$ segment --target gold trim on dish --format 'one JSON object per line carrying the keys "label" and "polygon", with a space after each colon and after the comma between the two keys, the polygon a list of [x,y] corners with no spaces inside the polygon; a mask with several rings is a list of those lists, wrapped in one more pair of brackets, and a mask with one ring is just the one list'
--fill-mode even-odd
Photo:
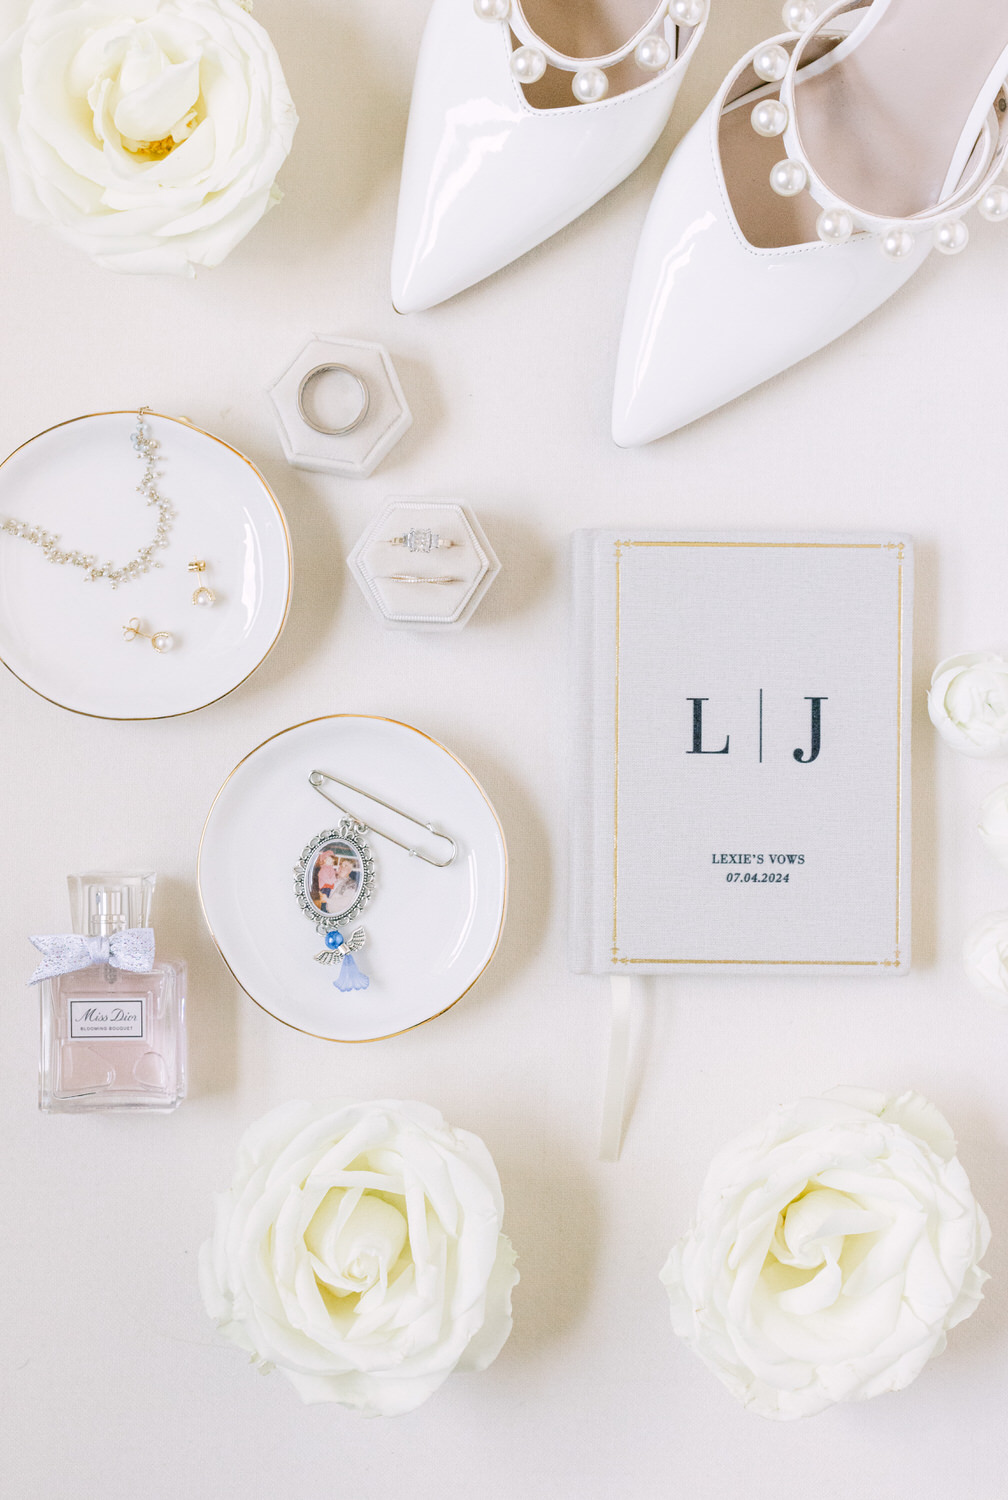
{"label": "gold trim on dish", "polygon": [[[285,628],[291,607],[293,574],[293,558],[289,528],[282,508],[262,473],[240,450],[186,418],[172,417],[144,407],[146,415],[165,421],[183,425],[226,448],[250,468],[274,506],[281,524],[287,555],[287,589],[284,611],[275,636],[260,659],[241,680],[223,693],[205,703],[175,713],[135,716],[97,714],[87,710],[72,707],[48,696],[22,677],[0,655],[0,662],[15,679],[43,700],[68,712],[107,722],[159,722],[196,713],[221,701],[244,685],[264,663],[278,642]],[[40,431],[16,447],[0,463],[0,469],[32,443],[52,432],[77,422],[111,416],[135,416],[137,408],[89,413],[65,420]]]}
{"label": "gold trim on dish", "polygon": [[614,963],[618,957],[618,846],[619,824],[619,775],[620,673],[621,625],[621,576],[620,567],[622,542],[616,541],[616,632],[615,655],[615,705],[614,813],[613,858],[613,915],[612,956]]}
{"label": "gold trim on dish", "polygon": [[[904,694],[903,652],[904,646],[904,593],[903,576],[905,544],[899,541],[873,543],[821,542],[646,540],[621,539],[614,542],[616,608],[615,655],[614,815],[612,960],[614,964],[694,967],[711,966],[762,967],[831,967],[900,968],[903,845],[902,828],[902,773]],[[618,880],[620,699],[621,577],[622,551],[631,548],[687,548],[710,549],[731,548],[797,550],[862,550],[894,553],[897,566],[897,709],[896,888],[895,949],[893,958],[884,960],[793,960],[632,958],[618,954]]]}
{"label": "gold trim on dish", "polygon": [[[463,762],[441,742],[413,726],[386,716],[344,713],[316,716],[276,732],[251,750],[236,764],[219,788],[208,811],[200,836],[196,866],[197,890],[206,927],[225,966],[239,987],[260,1010],[288,1028],[317,1039],[348,1045],[363,1045],[369,1042],[387,1040],[407,1033],[442,1016],[466,996],[486,971],[497,952],[506,922],[509,890],[509,861],[506,838],[500,819],[484,787]],[[232,779],[243,765],[267,745],[285,735],[312,724],[341,720],[365,720],[378,723],[385,723],[409,730],[448,755],[468,777],[483,798],[498,828],[504,860],[504,884],[499,925],[493,947],[483,966],[465,989],[440,1011],[407,1027],[378,1037],[360,1038],[338,1038],[310,1032],[275,1014],[243,985],[225,956],[209,919],[204,902],[200,876],[204,840],[208,825],[218,800]]]}
{"label": "gold trim on dish", "polygon": [[896,840],[897,852],[896,897],[895,966],[900,965],[901,922],[902,826],[902,740],[904,703],[903,698],[903,632],[904,586],[903,582],[904,548],[901,542],[898,550],[897,632],[897,775],[896,816]]}

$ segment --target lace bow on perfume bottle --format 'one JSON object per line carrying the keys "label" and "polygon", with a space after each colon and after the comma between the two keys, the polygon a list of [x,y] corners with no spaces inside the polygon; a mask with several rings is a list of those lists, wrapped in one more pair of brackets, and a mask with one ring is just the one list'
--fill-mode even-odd
{"label": "lace bow on perfume bottle", "polygon": [[135,973],[151,973],[154,964],[155,942],[153,928],[134,928],[106,935],[63,934],[44,936],[33,936],[30,940],[44,957],[28,982],[31,986],[44,980],[98,966],[103,966]]}

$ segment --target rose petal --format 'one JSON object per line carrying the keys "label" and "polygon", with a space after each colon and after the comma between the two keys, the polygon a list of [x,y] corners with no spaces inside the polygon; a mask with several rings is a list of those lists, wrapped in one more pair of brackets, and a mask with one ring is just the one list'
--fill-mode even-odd
{"label": "rose petal", "polygon": [[170,136],[174,128],[196,107],[200,93],[200,63],[196,59],[164,67],[157,76],[141,84],[128,85],[124,77],[120,78],[121,95],[114,111],[114,124],[120,134],[140,142],[157,142]]}

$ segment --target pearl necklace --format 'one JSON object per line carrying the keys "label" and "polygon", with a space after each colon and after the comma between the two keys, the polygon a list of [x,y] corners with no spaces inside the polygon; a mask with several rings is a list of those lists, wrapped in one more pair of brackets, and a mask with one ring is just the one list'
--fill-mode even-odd
{"label": "pearl necklace", "polygon": [[33,524],[12,518],[0,518],[0,531],[39,547],[47,561],[57,565],[69,565],[83,570],[85,583],[105,578],[114,590],[123,582],[147,573],[151,568],[162,565],[152,557],[154,553],[167,545],[174,514],[173,504],[159,494],[156,481],[157,454],[160,446],[144,419],[150,409],[143,407],[137,411],[137,425],[131,436],[131,444],[146,468],[136,492],[145,496],[148,505],[157,507],[158,517],[153,540],[138,550],[132,559],[118,566],[110,560],[99,565],[97,555],[60,548],[61,537]]}

